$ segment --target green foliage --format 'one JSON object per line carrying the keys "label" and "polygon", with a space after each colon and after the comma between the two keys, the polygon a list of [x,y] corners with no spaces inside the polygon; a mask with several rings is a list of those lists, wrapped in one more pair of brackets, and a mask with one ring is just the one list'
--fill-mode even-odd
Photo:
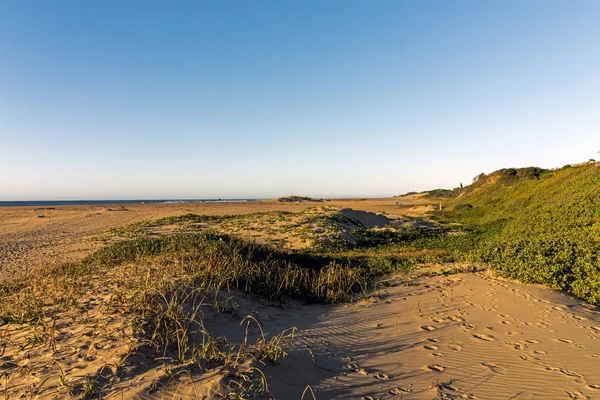
{"label": "green foliage", "polygon": [[318,198],[314,198],[303,196],[292,195],[292,196],[283,197],[279,198],[278,199],[279,202],[300,202],[305,201],[318,202],[322,202],[325,200]]}
{"label": "green foliage", "polygon": [[427,192],[425,196],[432,198],[456,198],[460,193],[461,188],[455,188],[451,190],[447,189],[435,189]]}
{"label": "green foliage", "polygon": [[552,171],[535,168],[501,170],[489,175],[485,180],[465,189],[466,194],[450,202],[451,211],[437,214],[436,218],[442,222],[460,223],[469,234],[450,239],[447,243],[429,242],[427,246],[450,249],[457,252],[457,257],[485,262],[505,276],[528,282],[542,283],[554,288],[566,291],[595,304],[600,304],[600,169],[595,165],[579,165]]}

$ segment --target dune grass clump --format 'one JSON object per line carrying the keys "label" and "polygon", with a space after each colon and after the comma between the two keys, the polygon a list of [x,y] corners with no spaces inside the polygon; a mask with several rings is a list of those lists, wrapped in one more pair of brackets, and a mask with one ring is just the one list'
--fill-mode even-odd
{"label": "dune grass clump", "polygon": [[[29,393],[52,395],[70,394],[81,397],[100,397],[115,390],[110,382],[113,376],[123,379],[128,365],[139,365],[139,357],[143,357],[143,363],[162,377],[148,390],[157,390],[180,377],[216,368],[224,368],[232,395],[247,396],[251,393],[267,392],[268,388],[259,368],[260,364],[276,362],[286,355],[286,346],[293,342],[293,327],[275,335],[262,334],[251,340],[248,336],[248,328],[259,326],[257,320],[240,315],[233,291],[278,305],[291,298],[311,302],[332,303],[348,300],[356,293],[367,290],[370,276],[358,266],[329,256],[286,252],[239,238],[208,232],[122,241],[105,247],[78,263],[66,264],[38,272],[21,281],[0,287],[0,326],[6,333],[18,326],[29,333],[14,341],[7,335],[0,344],[0,350],[16,356],[22,352],[49,352],[58,354],[78,342],[67,343],[70,337],[63,331],[75,321],[83,326],[92,326],[90,337],[103,343],[121,343],[125,346],[119,359],[102,369],[103,373],[72,376],[59,362],[44,372],[53,371],[42,383],[28,388]],[[207,324],[207,316],[219,314],[239,318],[247,337],[242,343],[232,343],[227,338],[216,335]]]}
{"label": "dune grass clump", "polygon": [[[169,278],[185,279],[186,284],[201,287],[209,287],[215,291],[233,288],[277,302],[290,298],[314,302],[332,303],[344,300],[349,296],[366,288],[368,282],[366,273],[356,266],[342,263],[343,258],[297,253],[290,253],[236,237],[208,232],[196,234],[187,234],[123,241],[107,246],[89,256],[79,263],[64,264],[38,273],[22,281],[0,286],[0,321],[20,323],[29,322],[35,319],[41,308],[52,306],[74,306],[94,282],[101,282],[119,270],[123,271],[125,264],[132,264],[136,270],[143,269],[151,276],[152,269],[140,266],[151,260],[159,260],[166,265],[175,266],[167,269],[171,274]],[[121,277],[121,284],[127,286],[137,281],[132,278]]]}

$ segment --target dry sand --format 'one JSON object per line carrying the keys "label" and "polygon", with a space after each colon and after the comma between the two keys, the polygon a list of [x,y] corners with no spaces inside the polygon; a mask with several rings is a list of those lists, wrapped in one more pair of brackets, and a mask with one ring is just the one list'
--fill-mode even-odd
{"label": "dry sand", "polygon": [[[274,365],[260,366],[267,378],[271,392],[279,399],[300,399],[309,385],[317,399],[600,399],[600,309],[569,296],[537,285],[528,285],[496,278],[485,271],[445,276],[420,278],[407,285],[404,276],[391,278],[392,286],[375,294],[371,298],[350,304],[332,305],[302,305],[295,303],[274,308],[234,293],[240,315],[253,315],[267,335],[277,334],[289,327],[297,327],[293,344],[287,343],[288,356]],[[89,375],[107,378],[99,381],[111,388],[104,399],[165,399],[209,399],[222,392],[229,372],[221,367],[194,375],[184,375],[169,384],[162,367],[143,367],[150,359],[141,354],[127,358],[128,364],[121,373],[115,371],[128,346],[123,316],[111,316],[99,306],[103,293],[91,297],[87,323],[72,324],[73,319],[67,318],[56,323],[60,338],[55,354],[42,347],[26,346],[31,333],[16,325],[3,328],[1,334],[9,336],[11,341],[25,343],[23,352],[13,345],[0,359],[0,375],[8,373],[0,382],[0,397],[5,393],[14,393],[9,398],[20,398],[32,386],[38,388],[38,398],[55,398],[60,366],[71,382]],[[212,317],[206,316],[207,328],[216,336],[223,336],[239,344],[245,336],[245,326],[240,326],[240,319],[227,314],[217,314]],[[250,330],[250,344],[260,335],[254,323]],[[118,338],[111,341],[103,339],[106,335]],[[97,313],[105,313],[101,318],[95,318]],[[313,399],[309,392],[303,399]]]}
{"label": "dry sand", "polygon": [[[0,207],[0,282],[13,280],[23,276],[33,269],[78,260],[105,245],[97,236],[111,229],[125,226],[137,222],[190,213],[213,215],[244,214],[257,212],[280,211],[298,212],[314,206],[332,205],[337,207],[385,213],[391,216],[410,215],[421,215],[429,209],[429,201],[417,195],[400,198],[372,199],[348,199],[323,202],[283,203],[273,200],[263,201],[220,203],[141,204],[84,206],[34,207]],[[402,201],[402,206],[395,204]]]}
{"label": "dry sand", "polygon": [[[282,311],[270,310],[274,330],[293,323],[298,327],[302,345],[280,364],[266,370],[273,391],[283,399],[299,399],[306,385],[311,385],[318,399],[379,399],[394,398],[417,399],[455,398],[478,399],[600,399],[600,310],[579,300],[543,287],[502,280],[484,272],[421,279],[418,286],[397,286],[386,289],[376,301],[334,306],[314,306]],[[313,353],[315,364],[309,352]]]}

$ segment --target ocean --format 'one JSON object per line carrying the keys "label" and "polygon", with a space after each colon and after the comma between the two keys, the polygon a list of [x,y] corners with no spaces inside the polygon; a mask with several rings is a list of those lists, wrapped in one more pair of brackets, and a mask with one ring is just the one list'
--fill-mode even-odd
{"label": "ocean", "polygon": [[0,207],[28,206],[41,207],[59,206],[82,205],[103,205],[148,204],[190,203],[213,202],[243,202],[261,200],[259,199],[173,199],[157,200],[152,200],[47,200],[25,201],[0,201]]}

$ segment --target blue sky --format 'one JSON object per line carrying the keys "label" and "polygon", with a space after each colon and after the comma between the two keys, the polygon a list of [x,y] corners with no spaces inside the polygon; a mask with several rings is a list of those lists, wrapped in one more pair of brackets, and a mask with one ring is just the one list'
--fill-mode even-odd
{"label": "blue sky", "polygon": [[409,191],[468,184],[474,175],[504,167],[536,166],[556,167],[593,158],[600,149],[600,2],[594,0],[410,1],[120,1],[0,0],[0,200],[52,199],[265,197],[292,194],[335,197],[393,195]]}

